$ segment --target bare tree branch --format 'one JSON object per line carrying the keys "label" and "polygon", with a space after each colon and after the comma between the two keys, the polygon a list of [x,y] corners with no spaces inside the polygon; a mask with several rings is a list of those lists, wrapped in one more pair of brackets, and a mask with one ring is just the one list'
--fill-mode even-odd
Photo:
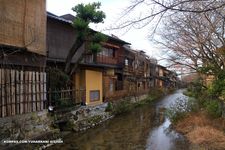
{"label": "bare tree branch", "polygon": [[[140,24],[141,23],[146,24],[141,27],[145,27],[148,24],[152,23],[154,19],[158,17],[161,18],[161,19],[157,19],[160,21],[155,25],[158,26],[163,19],[162,18],[162,16],[166,15],[170,15],[174,13],[190,13],[199,14],[218,10],[219,9],[223,9],[225,6],[225,1],[223,0],[165,0],[134,0],[130,3],[132,4],[126,8],[124,12],[116,22],[120,22],[119,23],[115,25],[115,24],[111,27],[104,30],[110,30],[121,29],[126,28],[130,26],[135,27],[136,24]],[[149,8],[147,9],[141,9],[142,14],[146,14],[145,15],[144,17],[137,17],[137,14],[136,16],[134,11],[144,6]],[[147,11],[152,10],[151,13]],[[130,20],[129,16],[132,16]],[[140,9],[138,12],[140,13]],[[146,23],[143,22],[146,21]]]}

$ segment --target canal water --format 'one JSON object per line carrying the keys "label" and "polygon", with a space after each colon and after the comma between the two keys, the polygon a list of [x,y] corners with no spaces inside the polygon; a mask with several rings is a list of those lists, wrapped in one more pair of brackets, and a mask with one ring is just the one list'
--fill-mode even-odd
{"label": "canal water", "polygon": [[189,145],[182,135],[179,134],[170,128],[171,121],[163,115],[164,108],[169,107],[178,101],[184,101],[188,99],[182,94],[182,90],[177,90],[176,92],[165,97],[160,100],[155,104],[150,105],[137,108],[132,111],[132,112],[121,115],[114,118],[93,129],[90,129],[82,133],[72,133],[68,135],[63,138],[64,143],[55,145],[48,148],[54,150],[60,149],[81,150],[146,150],[189,150]]}

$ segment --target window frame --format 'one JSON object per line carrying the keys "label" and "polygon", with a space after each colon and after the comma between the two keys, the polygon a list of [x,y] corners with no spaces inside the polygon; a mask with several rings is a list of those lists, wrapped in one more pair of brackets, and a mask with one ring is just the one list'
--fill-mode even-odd
{"label": "window frame", "polygon": [[[90,97],[89,98],[90,102],[100,101],[100,90],[90,90],[89,93]],[[96,99],[95,97],[97,96],[95,95],[93,100],[92,98],[92,94],[93,92],[97,92],[98,94]]]}

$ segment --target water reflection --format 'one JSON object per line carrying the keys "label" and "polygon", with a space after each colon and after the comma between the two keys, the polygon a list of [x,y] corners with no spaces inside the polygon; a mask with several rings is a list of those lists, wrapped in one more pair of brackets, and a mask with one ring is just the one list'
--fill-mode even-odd
{"label": "water reflection", "polygon": [[188,143],[178,134],[169,128],[170,122],[167,118],[160,120],[160,108],[166,107],[179,96],[182,96],[181,91],[179,91],[172,95],[166,97],[161,101],[154,106],[146,106],[139,108],[135,109],[133,112],[119,116],[108,121],[104,123],[104,124],[93,129],[89,129],[89,130],[83,133],[72,133],[67,136],[63,138],[64,142],[63,144],[58,144],[48,148],[53,150],[62,149],[69,149],[92,150],[134,150],[138,149],[142,150],[146,149],[153,150],[176,150],[180,149],[184,150],[188,148]]}
{"label": "water reflection", "polygon": [[177,149],[176,140],[181,140],[181,142],[183,141],[182,137],[177,133],[173,131],[171,131],[169,127],[171,123],[167,118],[164,123],[158,127],[154,128],[152,132],[150,134],[147,140],[146,149],[153,150],[172,150]]}
{"label": "water reflection", "polygon": [[187,101],[187,97],[186,96],[182,94],[183,90],[179,90],[174,93],[174,94],[167,96],[161,100],[161,101],[156,104],[156,113],[157,118],[155,119],[156,121],[158,120],[159,125],[153,129],[150,133],[148,138],[147,139],[146,149],[153,150],[165,150],[188,149],[188,145],[183,136],[178,133],[177,133],[170,128],[171,122],[168,118],[164,118],[162,122],[162,116],[165,117],[162,111],[166,110],[162,108],[167,108],[173,105],[178,102],[184,103]]}

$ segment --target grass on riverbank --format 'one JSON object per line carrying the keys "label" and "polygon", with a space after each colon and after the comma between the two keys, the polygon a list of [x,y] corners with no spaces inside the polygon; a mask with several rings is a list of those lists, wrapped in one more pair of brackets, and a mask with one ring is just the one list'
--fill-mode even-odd
{"label": "grass on riverbank", "polygon": [[194,96],[185,103],[178,103],[167,111],[169,115],[168,117],[171,119],[173,127],[179,132],[183,134],[192,144],[197,145],[198,149],[209,150],[207,149],[224,150],[225,148],[225,118],[222,117],[222,109],[220,105],[219,101],[211,98],[205,93],[200,94],[195,92],[187,91],[183,94],[190,96]]}
{"label": "grass on riverbank", "polygon": [[201,148],[205,149],[209,149],[224,150],[225,146],[225,132],[224,134],[225,128],[225,119],[220,118],[218,119],[213,119],[209,117],[207,113],[203,111],[193,113],[193,112],[187,114],[186,117],[178,121],[174,126],[176,130],[184,135],[191,143],[199,145]]}
{"label": "grass on riverbank", "polygon": [[139,107],[150,104],[151,103],[163,96],[163,91],[160,89],[153,89],[148,93],[148,97],[146,99],[134,102],[131,102],[131,99],[122,100],[116,103],[108,103],[108,105],[106,109],[106,111],[109,111],[116,115],[119,115],[124,113],[129,112],[133,109],[137,107]]}

